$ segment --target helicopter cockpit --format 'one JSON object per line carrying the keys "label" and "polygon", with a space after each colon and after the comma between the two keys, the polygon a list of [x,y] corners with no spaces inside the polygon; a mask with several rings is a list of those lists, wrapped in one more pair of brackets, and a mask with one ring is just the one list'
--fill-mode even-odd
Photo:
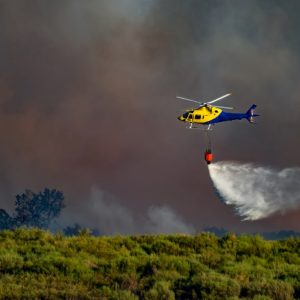
{"label": "helicopter cockpit", "polygon": [[190,112],[188,112],[190,111],[186,112],[182,115],[184,119],[185,118],[186,120],[186,117],[187,119]]}

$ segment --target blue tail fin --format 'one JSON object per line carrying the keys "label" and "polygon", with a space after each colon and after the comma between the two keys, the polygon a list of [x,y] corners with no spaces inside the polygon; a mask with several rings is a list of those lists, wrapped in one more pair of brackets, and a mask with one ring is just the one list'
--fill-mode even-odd
{"label": "blue tail fin", "polygon": [[258,106],[254,104],[247,110],[246,115],[247,115],[247,119],[250,123],[254,123],[253,117],[259,116],[260,115],[254,114],[254,109]]}

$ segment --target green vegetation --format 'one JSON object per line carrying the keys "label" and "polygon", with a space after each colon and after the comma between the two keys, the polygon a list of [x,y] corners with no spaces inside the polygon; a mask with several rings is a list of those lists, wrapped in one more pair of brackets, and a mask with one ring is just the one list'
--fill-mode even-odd
{"label": "green vegetation", "polygon": [[261,299],[300,299],[300,238],[291,238],[279,241],[267,241],[258,236],[237,236],[231,233],[219,239],[214,234],[204,233],[195,236],[183,235],[157,235],[101,237],[91,237],[87,231],[82,231],[79,236],[67,237],[60,233],[54,234],[38,229],[19,229],[0,231],[0,299],[150,299]]}

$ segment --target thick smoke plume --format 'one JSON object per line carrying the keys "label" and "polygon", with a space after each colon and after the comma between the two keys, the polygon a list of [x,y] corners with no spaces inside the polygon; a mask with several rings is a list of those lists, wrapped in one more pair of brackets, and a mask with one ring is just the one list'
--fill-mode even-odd
{"label": "thick smoke plume", "polygon": [[83,227],[93,228],[100,232],[100,234],[110,235],[121,234],[160,234],[183,233],[188,233],[192,234],[196,232],[195,228],[191,225],[186,223],[174,210],[167,206],[152,206],[148,208],[145,214],[138,214],[121,204],[112,196],[95,187],[91,191],[91,196],[84,201],[80,207],[69,206],[64,210],[60,219],[61,227],[72,224],[78,224]]}
{"label": "thick smoke plume", "polygon": [[209,166],[209,172],[215,188],[219,196],[226,204],[234,206],[238,214],[245,220],[256,220],[264,218],[276,213],[284,213],[289,210],[295,209],[300,207],[300,168],[296,167],[277,170],[269,167],[259,166],[251,164],[245,164],[234,162],[229,162],[225,161],[213,164]]}
{"label": "thick smoke plume", "polygon": [[[269,164],[300,165],[299,147],[300,49],[299,21],[300,1],[164,0],[120,0],[82,1],[76,0],[44,1],[29,0],[25,1],[0,1],[0,134],[1,138],[0,157],[0,207],[11,213],[13,209],[13,197],[27,189],[38,191],[49,185],[64,192],[67,201],[66,212],[72,209],[74,217],[72,221],[77,222],[76,209],[87,202],[93,215],[82,213],[90,224],[107,232],[132,231],[138,214],[144,214],[152,231],[157,226],[148,208],[170,206],[198,229],[205,225],[253,230],[252,225],[242,224],[219,203],[211,199],[212,195],[205,168],[199,166],[205,142],[194,132],[188,132],[176,117],[190,107],[189,103],[175,100],[177,95],[208,100],[232,91],[232,97],[222,103],[242,112],[255,102],[261,116],[255,128],[248,126],[247,122],[220,124],[214,134],[213,145],[227,157],[242,160],[252,157],[257,161],[262,160]],[[256,224],[256,230],[289,228],[300,230],[299,211],[291,216],[269,220],[263,224]],[[124,218],[110,200],[92,202],[88,190],[94,184],[115,195],[124,209]],[[109,214],[100,216],[92,211],[97,211],[115,211],[119,223],[110,221]],[[241,143],[247,136],[247,143]]]}

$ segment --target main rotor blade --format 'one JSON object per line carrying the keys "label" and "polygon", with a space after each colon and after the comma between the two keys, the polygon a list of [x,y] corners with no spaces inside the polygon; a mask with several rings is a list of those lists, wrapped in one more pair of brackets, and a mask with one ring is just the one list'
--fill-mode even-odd
{"label": "main rotor blade", "polygon": [[207,102],[206,103],[210,104],[218,101],[222,99],[231,95],[231,93],[224,95],[218,98],[211,101]]}
{"label": "main rotor blade", "polygon": [[214,105],[214,107],[225,109],[233,109],[233,107],[229,107],[221,106]]}
{"label": "main rotor blade", "polygon": [[178,96],[176,96],[176,98],[181,99],[187,101],[194,102],[200,104],[204,104],[201,102],[190,99]]}

